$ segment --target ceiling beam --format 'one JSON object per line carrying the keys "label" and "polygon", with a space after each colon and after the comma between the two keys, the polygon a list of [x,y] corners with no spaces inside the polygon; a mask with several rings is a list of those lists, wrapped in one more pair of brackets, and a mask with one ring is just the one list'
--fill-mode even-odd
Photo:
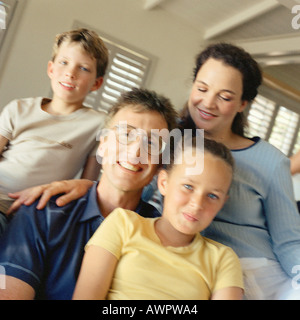
{"label": "ceiling beam", "polygon": [[295,5],[299,5],[300,4],[300,0],[277,0],[280,4],[291,10]]}
{"label": "ceiling beam", "polygon": [[300,35],[293,32],[292,34],[276,36],[268,37],[264,37],[251,40],[242,41],[234,42],[239,46],[243,48],[248,52],[261,64],[265,66],[268,65],[278,65],[287,64],[300,63]]}
{"label": "ceiling beam", "polygon": [[295,100],[299,102],[300,102],[300,91],[281,81],[276,78],[275,78],[264,72],[263,73],[263,80],[264,84],[271,88],[272,88]]}
{"label": "ceiling beam", "polygon": [[236,27],[249,21],[275,8],[281,5],[275,0],[265,0],[260,3],[256,4],[245,10],[238,13],[229,18],[222,21],[207,29],[204,34],[204,39],[207,40],[211,39]]}
{"label": "ceiling beam", "polygon": [[150,10],[156,7],[160,4],[166,0],[144,0],[144,9],[146,10]]}

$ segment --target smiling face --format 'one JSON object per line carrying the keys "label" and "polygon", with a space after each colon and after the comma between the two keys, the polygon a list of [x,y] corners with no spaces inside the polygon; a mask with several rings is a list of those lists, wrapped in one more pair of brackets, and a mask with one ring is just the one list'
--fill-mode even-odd
{"label": "smiling face", "polygon": [[247,101],[242,101],[243,87],[242,75],[239,70],[225,64],[221,61],[211,58],[209,58],[200,69],[193,84],[188,103],[188,106],[190,114],[197,127],[204,130],[213,137],[218,138],[231,131],[232,122],[238,112],[242,112],[247,105]]}
{"label": "smiling face", "polygon": [[72,43],[65,41],[60,46],[54,61],[49,61],[47,70],[48,75],[51,80],[52,89],[55,97],[60,99],[68,104],[74,104],[81,107],[86,95],[91,91],[97,90],[101,85],[103,80],[102,77],[96,79],[96,59],[87,54],[79,43]]}
{"label": "smiling face", "polygon": [[101,137],[98,153],[103,158],[102,163],[103,173],[101,179],[101,183],[119,190],[123,192],[140,191],[152,180],[158,168],[159,164],[155,164],[151,163],[151,157],[147,152],[141,153],[142,147],[142,140],[137,138],[136,142],[126,146],[124,154],[124,149],[119,143],[115,143],[115,139],[114,128],[122,123],[126,122],[127,127],[144,130],[150,137],[151,129],[156,129],[160,130],[169,128],[164,118],[157,111],[147,111],[139,112],[135,111],[136,106],[126,106],[119,110],[113,117],[108,124],[108,128],[111,129],[107,137]]}
{"label": "smiling face", "polygon": [[232,178],[232,168],[222,159],[213,155],[205,150],[204,157],[204,169],[202,173],[197,175],[186,175],[186,169],[192,167],[183,160],[183,164],[174,165],[170,172],[163,170],[159,173],[158,180],[158,186],[161,193],[164,197],[164,206],[162,222],[167,226],[167,230],[171,233],[189,235],[192,239],[195,234],[205,229],[212,221],[227,199],[228,193]]}

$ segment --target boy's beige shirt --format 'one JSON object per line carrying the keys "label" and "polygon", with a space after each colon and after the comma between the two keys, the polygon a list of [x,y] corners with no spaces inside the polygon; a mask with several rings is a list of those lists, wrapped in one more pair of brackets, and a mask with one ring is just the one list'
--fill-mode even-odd
{"label": "boy's beige shirt", "polygon": [[[0,115],[0,134],[9,140],[9,144],[0,157],[0,205],[7,207],[10,203],[4,204],[4,198],[8,199],[7,192],[15,192],[29,187],[47,183],[57,180],[71,179],[82,169],[88,156],[95,156],[99,142],[96,139],[98,130],[104,125],[105,113],[96,111],[88,107],[84,107],[68,115],[57,116],[49,114],[41,109],[43,98],[39,97],[37,98],[31,98],[15,100],[10,103],[5,107]],[[5,209],[0,207],[0,211]]]}

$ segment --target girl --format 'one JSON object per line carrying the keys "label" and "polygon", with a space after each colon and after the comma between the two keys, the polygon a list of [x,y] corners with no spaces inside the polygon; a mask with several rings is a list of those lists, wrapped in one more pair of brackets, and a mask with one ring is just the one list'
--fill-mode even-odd
{"label": "girl", "polygon": [[[142,218],[134,212],[118,208],[112,212],[98,229],[88,243],[82,266],[74,294],[73,299],[182,299],[241,299],[243,290],[242,276],[238,259],[231,249],[211,240],[202,237],[199,233],[209,225],[225,202],[232,179],[233,161],[230,152],[221,144],[208,140],[204,141],[204,155],[197,149],[196,136],[192,139],[192,146],[183,146],[183,151],[178,147],[179,151],[174,158],[179,160],[179,164],[170,163],[166,169],[161,170],[158,177],[158,187],[164,198],[164,208],[162,217],[152,219]],[[190,173],[189,169],[195,168],[196,157],[204,157],[204,171]]]}

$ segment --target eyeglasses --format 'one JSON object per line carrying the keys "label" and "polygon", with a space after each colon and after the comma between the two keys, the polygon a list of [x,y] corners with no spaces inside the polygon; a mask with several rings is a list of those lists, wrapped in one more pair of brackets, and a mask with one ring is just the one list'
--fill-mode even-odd
{"label": "eyeglasses", "polygon": [[140,129],[127,125],[117,125],[112,129],[115,131],[116,137],[119,143],[125,145],[129,145],[134,142],[140,137],[144,150],[150,155],[154,155],[153,156],[162,154],[166,146],[166,142],[162,138],[162,137],[152,132],[149,137],[144,130]]}

